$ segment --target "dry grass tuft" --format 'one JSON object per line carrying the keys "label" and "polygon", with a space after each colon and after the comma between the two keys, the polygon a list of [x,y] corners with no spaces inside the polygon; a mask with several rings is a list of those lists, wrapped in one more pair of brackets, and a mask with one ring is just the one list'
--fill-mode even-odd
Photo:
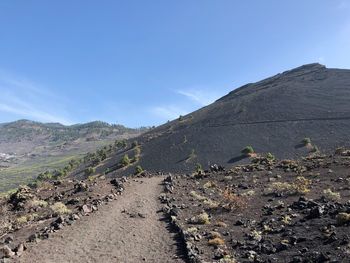
{"label": "dry grass tuft", "polygon": [[208,242],[208,245],[213,246],[221,246],[225,244],[225,241],[221,238],[217,237],[217,238],[210,239]]}
{"label": "dry grass tuft", "polygon": [[54,214],[59,215],[63,215],[72,213],[71,212],[71,210],[66,207],[62,202],[58,202],[56,203],[51,206],[50,207]]}
{"label": "dry grass tuft", "polygon": [[210,224],[210,222],[209,215],[206,213],[204,212],[200,214],[191,218],[190,221],[193,224]]}
{"label": "dry grass tuft", "polygon": [[220,205],[220,206],[226,210],[230,211],[235,210],[245,209],[247,206],[247,201],[245,197],[239,196],[233,193],[228,189],[226,189],[222,194],[223,199]]}
{"label": "dry grass tuft", "polygon": [[336,192],[334,192],[330,189],[327,189],[323,191],[324,196],[328,199],[334,201],[338,201],[342,198],[341,197],[340,193]]}

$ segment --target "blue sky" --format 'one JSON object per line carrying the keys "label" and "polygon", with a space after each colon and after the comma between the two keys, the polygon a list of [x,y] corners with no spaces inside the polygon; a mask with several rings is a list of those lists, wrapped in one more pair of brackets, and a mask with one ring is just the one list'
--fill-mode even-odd
{"label": "blue sky", "polygon": [[210,103],[241,85],[258,80],[306,63],[319,62],[329,67],[350,68],[350,1],[344,0],[254,0],[175,0],[124,0],[74,0],[47,1],[43,0],[1,0],[0,5],[0,123],[23,118],[47,122],[59,122],[67,124],[97,120],[123,124],[131,127],[156,125],[190,112]]}

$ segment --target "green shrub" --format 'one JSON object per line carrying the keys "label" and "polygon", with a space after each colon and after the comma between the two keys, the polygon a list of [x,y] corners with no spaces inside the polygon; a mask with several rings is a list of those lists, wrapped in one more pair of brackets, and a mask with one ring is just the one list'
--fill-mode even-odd
{"label": "green shrub", "polygon": [[96,169],[92,167],[87,167],[84,172],[85,172],[86,177],[87,176],[89,176],[94,173],[95,173]]}
{"label": "green shrub", "polygon": [[126,153],[121,160],[120,163],[120,165],[123,167],[128,166],[131,162],[131,161],[128,155]]}
{"label": "green shrub", "polygon": [[197,163],[195,166],[195,170],[198,174],[199,173],[203,171],[202,166],[200,163]]}
{"label": "green shrub", "polygon": [[141,154],[141,150],[140,146],[136,146],[134,150],[135,156],[139,156]]}
{"label": "green shrub", "polygon": [[138,141],[134,141],[134,143],[133,141],[131,147],[134,148],[138,146],[138,144],[139,146]]}
{"label": "green shrub", "polygon": [[115,140],[115,145],[119,148],[123,148],[127,147],[127,143],[126,140],[117,140],[116,142]]}
{"label": "green shrub", "polygon": [[139,165],[137,166],[136,166],[135,170],[135,174],[139,174],[143,172],[144,171],[142,167]]}
{"label": "green shrub", "polygon": [[267,153],[266,158],[269,160],[275,160],[275,156],[271,153],[269,153],[271,152]]}
{"label": "green shrub", "polygon": [[254,150],[252,146],[247,146],[241,150],[241,152],[242,154],[247,156],[248,155],[254,153]]}
{"label": "green shrub", "polygon": [[305,145],[311,144],[311,139],[307,137],[302,140],[302,144]]}
{"label": "green shrub", "polygon": [[45,173],[41,173],[37,176],[37,180],[41,181],[45,181],[50,180],[53,178],[53,174],[51,172],[47,171],[43,172]]}

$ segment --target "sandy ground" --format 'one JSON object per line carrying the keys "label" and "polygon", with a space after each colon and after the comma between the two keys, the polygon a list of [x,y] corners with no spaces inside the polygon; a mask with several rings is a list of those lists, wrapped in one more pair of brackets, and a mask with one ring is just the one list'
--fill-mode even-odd
{"label": "sandy ground", "polygon": [[163,178],[157,177],[140,179],[136,182],[132,181],[126,187],[125,194],[115,201],[103,207],[98,211],[88,217],[85,217],[73,225],[69,226],[54,234],[47,240],[42,241],[30,248],[23,256],[19,258],[19,262],[38,263],[43,262],[47,263],[90,262],[160,262],[164,263],[169,262],[185,262],[177,255],[180,255],[178,245],[174,233],[169,232],[167,223],[164,222],[162,213],[156,212],[161,208],[157,199],[162,189],[161,183]]}

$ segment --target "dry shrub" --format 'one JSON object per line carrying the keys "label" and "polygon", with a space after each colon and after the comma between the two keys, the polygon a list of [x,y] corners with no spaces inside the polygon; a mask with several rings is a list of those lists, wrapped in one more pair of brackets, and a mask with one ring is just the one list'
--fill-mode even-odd
{"label": "dry shrub", "polygon": [[216,231],[212,231],[208,234],[210,235],[210,239],[221,238],[222,237],[220,233]]}
{"label": "dry shrub", "polygon": [[220,227],[226,228],[228,226],[225,222],[221,221],[217,221],[215,224],[215,226]]}
{"label": "dry shrub", "polygon": [[37,208],[47,207],[48,203],[46,201],[38,199],[33,199],[35,200],[30,201],[30,207]]}
{"label": "dry shrub", "polygon": [[221,246],[225,244],[225,241],[221,238],[217,237],[212,239],[211,238],[208,242],[208,245],[213,246]]}
{"label": "dry shrub", "polygon": [[190,194],[190,196],[200,201],[203,201],[208,199],[206,197],[199,194],[195,191],[191,191]]}
{"label": "dry shrub", "polygon": [[323,191],[324,196],[328,199],[334,201],[339,201],[341,198],[341,196],[339,192],[334,192],[330,189],[327,189]]}
{"label": "dry shrub", "polygon": [[281,193],[290,195],[297,194],[305,194],[309,192],[310,190],[311,180],[305,178],[301,176],[296,178],[296,179],[293,183],[283,182],[276,182],[272,183],[270,187],[267,190],[267,194],[276,193]]}
{"label": "dry shrub", "polygon": [[210,222],[209,215],[206,213],[204,212],[200,214],[196,216],[195,216],[190,219],[190,223],[195,224],[210,224]]}
{"label": "dry shrub", "polygon": [[301,176],[297,177],[293,185],[294,188],[297,193],[301,194],[305,194],[309,192],[310,190],[309,188],[311,184],[311,180],[305,178]]}
{"label": "dry shrub", "polygon": [[24,215],[17,218],[16,221],[19,224],[24,224],[28,222],[32,221],[38,218],[38,214],[34,213],[32,214]]}
{"label": "dry shrub", "polygon": [[212,188],[216,188],[217,186],[217,184],[215,182],[209,181],[207,182],[203,185],[203,188],[207,189]]}
{"label": "dry shrub", "polygon": [[223,199],[220,206],[226,210],[230,211],[244,209],[247,207],[247,201],[245,197],[239,196],[233,193],[228,189],[225,189],[225,190],[222,194]]}
{"label": "dry shrub", "polygon": [[50,207],[54,214],[59,215],[69,214],[71,213],[71,209],[70,211],[62,202],[58,202],[56,203],[51,206]]}

